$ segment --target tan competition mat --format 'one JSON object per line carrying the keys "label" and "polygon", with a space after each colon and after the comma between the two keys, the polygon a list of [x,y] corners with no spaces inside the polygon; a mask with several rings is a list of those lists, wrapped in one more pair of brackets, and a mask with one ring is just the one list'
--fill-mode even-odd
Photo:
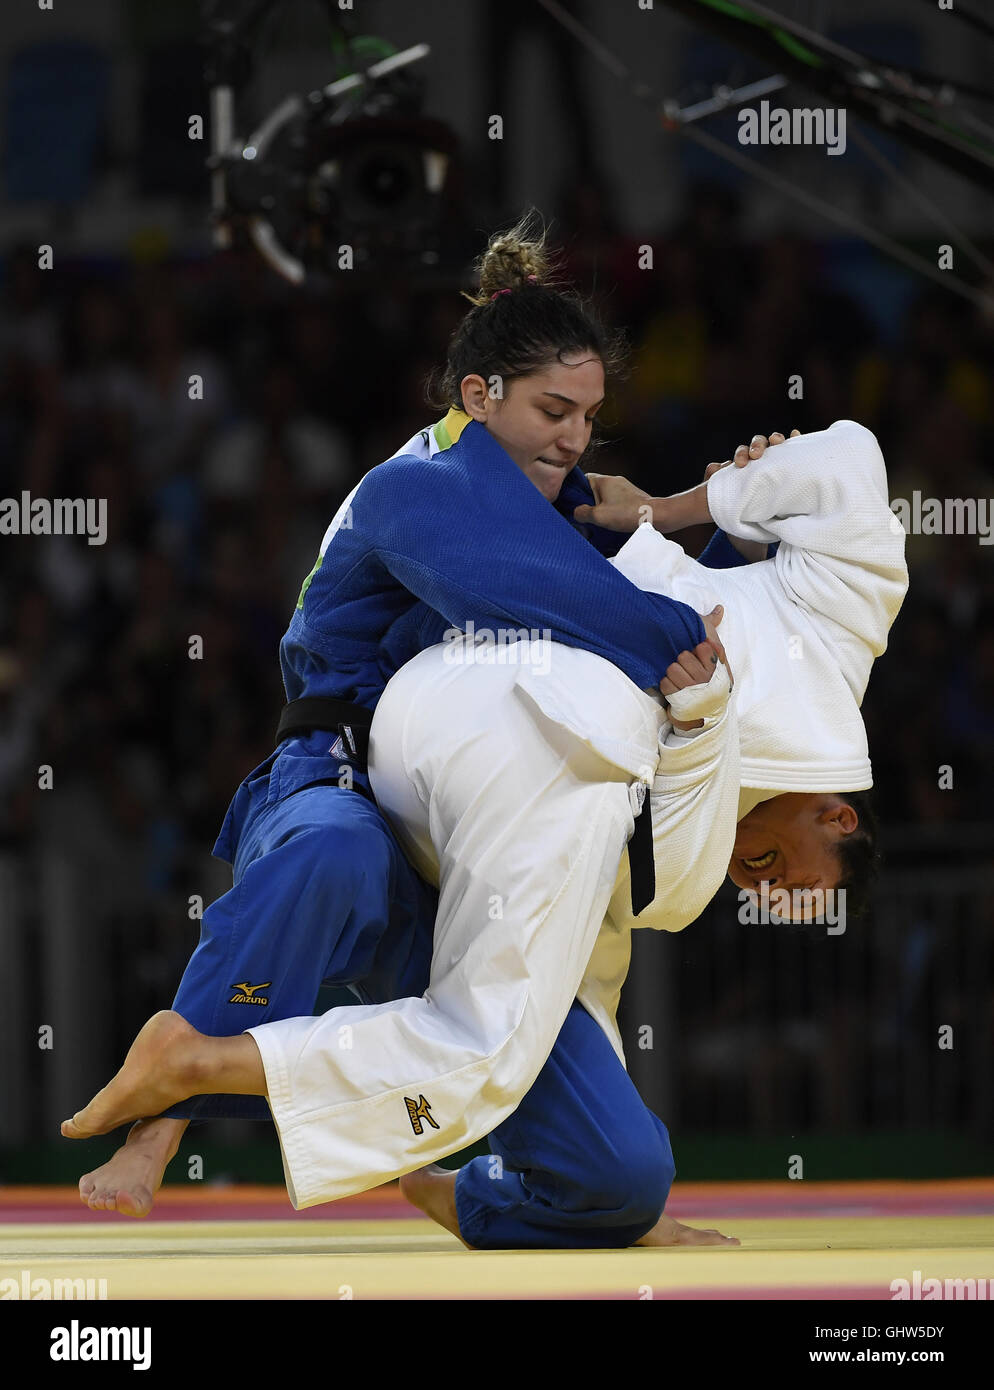
{"label": "tan competition mat", "polygon": [[470,1252],[407,1205],[394,1185],[325,1207],[294,1214],[280,1188],[165,1188],[151,1217],[142,1222],[86,1210],[72,1189],[0,1188],[0,1298],[69,1296],[65,1280],[94,1282],[71,1287],[92,1297],[168,1299],[517,1298],[670,1299],[841,1298],[892,1299],[903,1287],[916,1296],[994,1298],[994,1182],[676,1184],[667,1209],[680,1219],[740,1237],[741,1248],[632,1249],[620,1251]]}

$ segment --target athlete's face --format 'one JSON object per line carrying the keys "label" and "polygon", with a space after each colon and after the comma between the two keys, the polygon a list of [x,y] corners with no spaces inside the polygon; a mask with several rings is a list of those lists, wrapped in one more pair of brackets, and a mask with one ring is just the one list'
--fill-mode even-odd
{"label": "athlete's face", "polygon": [[[837,851],[843,838],[857,828],[858,816],[842,795],[831,793],[785,793],[760,803],[739,822],[728,873],[735,886],[755,895],[762,906],[777,905],[776,893],[835,890],[841,873]],[[814,911],[799,914],[800,918],[814,915]]]}
{"label": "athlete's face", "polygon": [[482,376],[467,376],[462,383],[463,409],[487,428],[521,470],[549,501],[556,500],[566,476],[587,449],[593,421],[604,399],[604,370],[600,358],[590,353],[574,353],[538,371],[509,383],[501,396],[492,394]]}

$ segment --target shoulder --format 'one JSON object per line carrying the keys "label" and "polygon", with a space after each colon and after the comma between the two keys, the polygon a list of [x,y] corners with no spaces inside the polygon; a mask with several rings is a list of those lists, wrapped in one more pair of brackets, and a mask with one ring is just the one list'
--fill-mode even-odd
{"label": "shoulder", "polygon": [[425,459],[414,454],[404,453],[393,456],[371,469],[362,479],[360,491],[367,501],[376,497],[402,495],[408,497],[429,495],[443,488],[447,492],[457,490],[466,472],[460,461],[449,452]]}
{"label": "shoulder", "polygon": [[439,472],[439,468],[435,461],[419,457],[414,454],[397,454],[376,465],[364,475],[360,486],[366,493],[423,485]]}

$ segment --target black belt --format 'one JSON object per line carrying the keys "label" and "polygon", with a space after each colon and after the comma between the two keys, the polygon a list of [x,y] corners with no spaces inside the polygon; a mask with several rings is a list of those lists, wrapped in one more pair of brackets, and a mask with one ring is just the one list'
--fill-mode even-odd
{"label": "black belt", "polygon": [[628,843],[632,912],[635,917],[654,899],[656,890],[653,841],[650,808],[650,789],[646,786],[645,797],[640,814],[635,818],[633,833]]}
{"label": "black belt", "polygon": [[343,700],[327,697],[305,697],[290,702],[283,708],[276,733],[277,744],[289,737],[321,730],[335,732],[342,738],[344,749],[343,760],[351,763],[363,772],[367,770],[369,736],[372,718],[372,712],[361,706]]}
{"label": "black belt", "polygon": [[[276,734],[277,744],[289,737],[321,730],[336,732],[343,740],[346,760],[366,772],[372,713],[365,708],[346,701],[328,697],[304,697],[288,703],[282,711]],[[628,843],[632,912],[636,917],[655,897],[655,875],[652,830],[648,786],[641,811],[635,819],[633,833]]]}

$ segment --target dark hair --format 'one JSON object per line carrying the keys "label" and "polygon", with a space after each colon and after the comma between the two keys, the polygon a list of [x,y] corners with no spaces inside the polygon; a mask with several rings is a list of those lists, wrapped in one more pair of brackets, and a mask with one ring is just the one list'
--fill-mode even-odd
{"label": "dark hair", "polygon": [[881,860],[877,845],[878,837],[878,824],[869,791],[840,793],[845,803],[852,807],[858,818],[858,827],[841,839],[837,851],[841,872],[837,890],[845,890],[846,916],[857,917],[865,915],[872,898],[872,892]]}
{"label": "dark hair", "polygon": [[479,281],[478,294],[463,294],[473,305],[451,337],[445,366],[429,378],[426,397],[434,409],[462,408],[460,385],[465,376],[476,373],[488,381],[498,376],[503,386],[545,367],[569,353],[594,352],[602,361],[606,377],[621,376],[628,352],[624,333],[604,327],[595,310],[571,289],[554,279],[555,261],[546,249],[546,232],[533,208],[512,228],[494,234],[476,265]]}

